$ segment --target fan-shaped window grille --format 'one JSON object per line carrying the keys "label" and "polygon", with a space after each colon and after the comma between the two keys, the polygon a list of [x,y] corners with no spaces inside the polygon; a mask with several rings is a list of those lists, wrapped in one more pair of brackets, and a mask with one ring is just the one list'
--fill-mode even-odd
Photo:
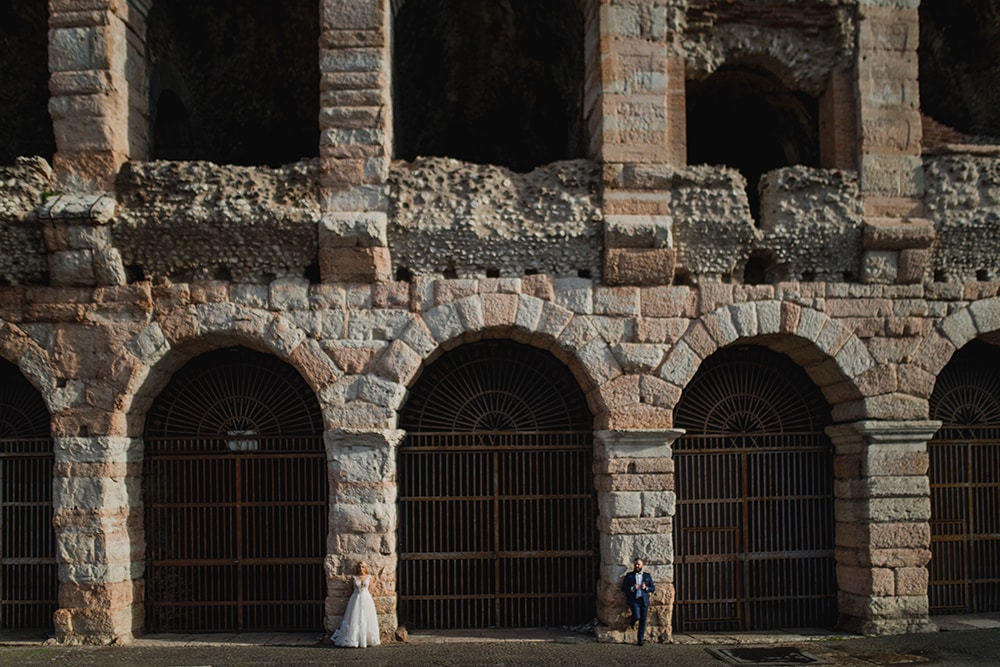
{"label": "fan-shaped window grille", "polygon": [[830,423],[829,409],[805,372],[783,355],[758,347],[725,348],[705,360],[683,394],[675,413],[675,425],[687,431],[674,445],[677,505],[674,522],[676,603],[673,614],[677,631],[720,631],[832,625],[836,615],[836,586],[833,555],[834,539],[832,446],[823,429]]}
{"label": "fan-shaped window grille", "polygon": [[944,424],[928,445],[931,494],[931,562],[929,566],[928,598],[931,610],[936,613],[979,613],[1000,611],[1000,347],[974,340],[958,351],[939,375],[929,403],[931,418],[940,420]]}
{"label": "fan-shaped window grille", "polygon": [[52,625],[52,616],[56,609],[58,583],[54,532],[52,528],[53,444],[50,434],[50,417],[43,399],[15,366],[4,361],[0,365],[0,494],[0,629],[27,628],[49,629]]}
{"label": "fan-shaped window grille", "polygon": [[572,374],[549,353],[526,345],[490,341],[462,346],[449,353],[445,361],[433,364],[426,369],[411,393],[401,418],[401,427],[410,432],[449,432],[511,431],[518,432],[581,430],[591,429],[592,419],[586,405],[586,400]]}
{"label": "fan-shaped window grille", "polygon": [[592,420],[583,394],[570,372],[547,351],[505,341],[487,341],[460,346],[427,367],[412,391],[400,420],[408,435],[399,450],[398,474],[400,507],[399,560],[400,620],[410,628],[529,627],[573,625],[591,621],[595,614],[598,558],[595,497],[592,467]]}
{"label": "fan-shaped window grille", "polygon": [[750,437],[771,434],[815,432],[829,423],[829,410],[823,398],[804,371],[786,357],[763,348],[747,347],[725,350],[707,359],[684,391],[675,413],[675,425],[691,433]]}
{"label": "fan-shaped window grille", "polygon": [[312,391],[292,367],[271,356],[239,347],[199,356],[178,372],[154,403],[147,418],[145,470],[147,559],[147,625],[153,631],[315,630],[321,628],[326,587],[323,560],[326,553],[328,478],[320,409]]}

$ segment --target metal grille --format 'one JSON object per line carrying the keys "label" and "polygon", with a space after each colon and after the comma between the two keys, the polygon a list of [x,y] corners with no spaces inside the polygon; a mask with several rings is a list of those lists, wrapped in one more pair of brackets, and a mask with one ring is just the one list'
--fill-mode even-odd
{"label": "metal grille", "polygon": [[48,410],[38,393],[14,366],[5,363],[0,374],[0,501],[0,629],[51,629],[53,614],[56,610],[58,584],[54,533],[52,525],[53,513],[52,495],[54,458]]}
{"label": "metal grille", "polygon": [[145,463],[147,558],[147,625],[153,631],[319,630],[322,626],[326,582],[323,567],[327,529],[327,472],[319,409],[312,392],[292,368],[271,357],[239,348],[199,357],[176,375],[151,409],[145,439],[147,449]]}
{"label": "metal grille", "polygon": [[935,613],[975,613],[1000,611],[1000,377],[1000,350],[981,342],[974,341],[958,352],[939,377],[930,404],[931,417],[942,421],[944,425],[929,443],[931,499],[931,552],[928,592],[930,608]]}
{"label": "metal grille", "polygon": [[680,632],[717,631],[833,625],[836,612],[836,587],[833,550],[832,446],[821,429],[829,422],[829,410],[803,371],[783,356],[757,347],[721,350],[706,361],[685,391],[675,415],[675,424],[688,432],[673,445],[678,502],[675,518],[675,629]]}
{"label": "metal grille", "polygon": [[[414,389],[400,422],[411,429],[399,453],[400,533],[400,619],[410,628],[536,627],[578,624],[592,620],[595,614],[598,553],[596,547],[596,507],[592,468],[592,432],[580,427],[590,421],[582,393],[569,373],[544,352],[515,344],[494,341],[460,347],[429,368]],[[418,430],[444,423],[460,432]]]}

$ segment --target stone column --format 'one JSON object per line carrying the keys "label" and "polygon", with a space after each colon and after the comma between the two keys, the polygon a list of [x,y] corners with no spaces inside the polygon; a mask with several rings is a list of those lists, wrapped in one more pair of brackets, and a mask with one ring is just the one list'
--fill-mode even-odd
{"label": "stone column", "polygon": [[911,0],[859,0],[856,64],[860,126],[860,171],[864,208],[864,232],[863,281],[869,283],[920,283],[929,268],[934,231],[932,224],[924,218],[922,199],[924,191],[921,145],[922,127],[919,110],[918,59],[917,49],[919,33],[918,2]]}
{"label": "stone column", "polygon": [[108,644],[126,642],[142,629],[144,621],[144,600],[141,580],[144,563],[145,538],[142,527],[141,472],[142,441],[127,437],[55,437],[54,517],[60,580],[58,606],[54,619],[56,640],[62,643]]}
{"label": "stone column", "polygon": [[672,283],[676,257],[672,242],[666,192],[657,180],[640,173],[639,165],[683,166],[686,160],[684,57],[674,49],[670,37],[680,31],[685,11],[680,2],[656,7],[619,0],[595,0],[588,24],[587,116],[591,155],[605,164],[603,207],[606,222],[605,233],[604,280],[611,285],[659,285]]}
{"label": "stone column", "polygon": [[[129,45],[130,33],[142,32],[147,3],[142,0],[91,0],[49,0],[49,85],[51,93],[49,105],[57,147],[53,165],[59,182],[73,189],[92,192],[112,189],[119,166],[129,158],[130,130],[130,113],[144,111],[145,103],[137,101],[135,108],[130,108],[129,92],[138,92],[143,83],[129,80],[126,64],[138,51]],[[132,71],[142,71],[133,66]]]}
{"label": "stone column", "polygon": [[387,240],[388,197],[386,183],[392,150],[392,123],[390,81],[390,10],[387,0],[321,0],[321,42],[320,157],[323,218],[319,228],[319,259],[323,282],[379,282],[391,279],[391,265]]}
{"label": "stone column", "polygon": [[674,595],[673,576],[674,553],[672,531],[676,499],[674,491],[674,467],[671,445],[684,431],[665,428],[661,430],[600,431],[595,434],[595,482],[598,493],[601,561],[597,609],[598,619],[602,625],[597,628],[598,640],[605,642],[634,641],[634,632],[627,629],[628,612],[620,585],[634,558],[642,557],[656,584],[656,592],[651,598],[646,637],[653,642],[670,638]]}
{"label": "stone column", "polygon": [[941,424],[935,421],[861,421],[828,427],[827,432],[834,446],[837,580],[839,588],[839,626],[853,632],[878,635],[932,631],[936,629],[929,619],[927,591],[930,550],[930,497],[928,441]]}
{"label": "stone column", "polygon": [[383,637],[392,636],[398,625],[396,610],[396,559],[397,513],[396,450],[406,433],[401,430],[364,430],[336,429],[325,432],[329,471],[329,527],[325,565],[328,583],[325,618],[326,632],[332,632],[338,628],[352,590],[352,576],[359,561],[369,563],[373,575],[372,590]]}

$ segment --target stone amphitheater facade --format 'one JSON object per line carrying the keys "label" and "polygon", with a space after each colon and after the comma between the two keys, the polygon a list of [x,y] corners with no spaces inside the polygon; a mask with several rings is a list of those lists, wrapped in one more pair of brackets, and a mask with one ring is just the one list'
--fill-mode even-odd
{"label": "stone amphitheater facade", "polygon": [[[147,497],[144,474],[146,415],[175,374],[207,353],[238,345],[265,353],[293,368],[314,394],[321,413],[328,482],[328,526],[315,526],[325,543],[324,612],[315,624],[335,630],[350,594],[349,575],[361,559],[373,566],[380,623],[387,638],[398,630],[398,450],[407,437],[399,417],[424,370],[465,344],[498,339],[545,350],[576,378],[593,419],[596,567],[593,599],[596,633],[605,642],[631,638],[619,583],[634,556],[643,555],[658,584],[649,622],[654,638],[668,640],[675,606],[675,512],[685,496],[675,483],[675,410],[704,362],[726,348],[768,348],[801,368],[828,405],[831,453],[836,625],[850,631],[881,634],[933,631],[928,600],[932,505],[928,444],[940,427],[929,406],[939,375],[968,343],[1000,341],[1000,148],[974,135],[943,131],[921,115],[918,56],[921,11],[916,0],[707,1],[703,0],[566,0],[581,25],[577,144],[557,159],[515,168],[439,153],[408,155],[395,138],[403,134],[392,39],[419,0],[313,0],[317,31],[316,152],[278,166],[157,158],[152,40],[155,0],[49,0],[41,28],[52,151],[40,158],[10,150],[0,175],[0,356],[34,388],[48,409],[54,458],[52,507],[58,583],[52,631],[59,642],[122,643],[146,631]],[[771,75],[776,85],[812,100],[815,159],[765,169],[751,195],[739,166],[689,165],[691,97],[715,73],[746,63]],[[424,4],[444,18],[446,3]]]}

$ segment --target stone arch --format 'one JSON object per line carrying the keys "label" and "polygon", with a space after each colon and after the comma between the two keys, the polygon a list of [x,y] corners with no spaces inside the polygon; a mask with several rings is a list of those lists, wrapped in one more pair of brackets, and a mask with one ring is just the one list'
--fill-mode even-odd
{"label": "stone arch", "polygon": [[935,329],[924,338],[909,361],[914,366],[922,371],[914,376],[909,392],[928,399],[934,388],[937,377],[954,356],[955,352],[974,339],[982,337],[992,342],[1000,339],[1000,297],[993,297],[974,302],[966,308],[957,311],[941,320]]}
{"label": "stone arch", "polygon": [[25,378],[38,390],[51,414],[83,401],[82,389],[78,381],[67,379],[48,352],[21,328],[14,324],[0,320],[0,357],[17,366]]}
{"label": "stone arch", "polygon": [[869,351],[854,333],[820,311],[786,301],[770,300],[735,304],[721,307],[695,321],[668,353],[657,371],[658,377],[677,388],[676,395],[690,382],[702,361],[718,349],[737,343],[759,344],[786,355],[805,370],[833,408],[834,421],[853,417],[855,411],[867,409],[866,396],[862,390],[868,375],[875,370],[876,364]]}
{"label": "stone arch", "polygon": [[136,437],[142,433],[145,414],[152,400],[166,384],[173,373],[198,354],[235,344],[274,355],[293,366],[318,396],[327,427],[330,423],[325,389],[334,383],[343,373],[312,339],[290,318],[264,309],[232,304],[206,304],[174,310],[159,320],[150,324],[126,343],[123,363],[132,365],[135,369],[126,385],[120,388],[119,404],[127,416],[129,433]]}
{"label": "stone arch", "polygon": [[412,385],[423,367],[446,351],[464,343],[487,338],[506,338],[549,350],[569,368],[587,396],[588,405],[595,417],[595,428],[604,428],[608,418],[608,403],[605,392],[610,383],[624,373],[613,351],[586,319],[559,305],[525,294],[478,294],[443,304],[417,315],[379,359],[369,382],[382,388],[385,401],[381,406],[397,414],[405,399],[407,388]]}

